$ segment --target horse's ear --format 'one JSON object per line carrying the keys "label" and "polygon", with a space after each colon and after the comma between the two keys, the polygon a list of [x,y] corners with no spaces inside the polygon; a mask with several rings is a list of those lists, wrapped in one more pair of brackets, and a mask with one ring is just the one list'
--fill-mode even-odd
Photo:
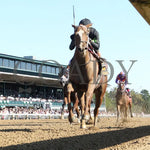
{"label": "horse's ear", "polygon": [[72,25],[73,28],[76,28],[78,26]]}
{"label": "horse's ear", "polygon": [[93,25],[91,24],[86,25],[87,29],[88,28]]}

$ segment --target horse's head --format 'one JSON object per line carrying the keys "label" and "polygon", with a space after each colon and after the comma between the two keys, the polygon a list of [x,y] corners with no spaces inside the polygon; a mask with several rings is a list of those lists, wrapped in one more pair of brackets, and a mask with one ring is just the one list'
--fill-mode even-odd
{"label": "horse's head", "polygon": [[86,25],[78,25],[80,26],[71,25],[74,27],[75,31],[75,45],[77,49],[81,52],[83,52],[83,51],[88,49],[89,37],[89,27],[92,25],[90,24]]}
{"label": "horse's head", "polygon": [[68,79],[63,75],[60,79],[60,83],[63,87],[68,83]]}
{"label": "horse's head", "polygon": [[125,90],[125,82],[120,82],[119,85],[118,89],[119,89],[122,94]]}
{"label": "horse's head", "polygon": [[68,80],[68,79],[65,75],[66,71],[66,67],[62,67],[60,72],[59,73],[60,83],[63,87],[67,84]]}

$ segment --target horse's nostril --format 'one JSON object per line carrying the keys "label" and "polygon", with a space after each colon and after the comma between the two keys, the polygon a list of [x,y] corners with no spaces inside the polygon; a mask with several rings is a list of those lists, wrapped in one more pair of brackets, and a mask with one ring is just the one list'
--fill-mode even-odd
{"label": "horse's nostril", "polygon": [[83,50],[80,48],[77,49],[81,52]]}

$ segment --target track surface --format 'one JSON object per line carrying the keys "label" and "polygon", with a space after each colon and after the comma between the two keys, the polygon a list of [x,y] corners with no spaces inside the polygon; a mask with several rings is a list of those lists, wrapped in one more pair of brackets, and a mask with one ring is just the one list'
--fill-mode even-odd
{"label": "track surface", "polygon": [[72,125],[69,124],[67,119],[62,120],[58,119],[44,120],[0,120],[0,150],[150,150],[150,118],[134,118],[130,119],[126,122],[122,123],[118,125],[115,124],[117,118],[101,118],[97,124],[97,129],[92,128],[92,125],[87,125],[87,129],[80,129],[80,126],[77,122]]}

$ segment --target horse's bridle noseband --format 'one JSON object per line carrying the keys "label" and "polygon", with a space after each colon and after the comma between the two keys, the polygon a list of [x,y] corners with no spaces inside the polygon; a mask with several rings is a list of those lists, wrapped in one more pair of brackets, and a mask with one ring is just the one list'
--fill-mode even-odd
{"label": "horse's bridle noseband", "polygon": [[85,52],[83,51],[88,50],[88,46],[89,42],[85,41],[81,41],[79,42],[87,44],[87,47],[83,48],[85,49],[82,49],[78,47],[78,50],[81,52]]}

